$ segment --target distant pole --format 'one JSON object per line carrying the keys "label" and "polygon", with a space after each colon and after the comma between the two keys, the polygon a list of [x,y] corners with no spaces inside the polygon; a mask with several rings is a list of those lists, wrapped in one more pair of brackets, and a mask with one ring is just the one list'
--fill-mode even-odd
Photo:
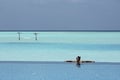
{"label": "distant pole", "polygon": [[19,35],[22,33],[18,32],[18,40],[21,40],[21,36]]}
{"label": "distant pole", "polygon": [[37,36],[38,34],[39,33],[34,33],[35,37],[35,40],[38,40]]}

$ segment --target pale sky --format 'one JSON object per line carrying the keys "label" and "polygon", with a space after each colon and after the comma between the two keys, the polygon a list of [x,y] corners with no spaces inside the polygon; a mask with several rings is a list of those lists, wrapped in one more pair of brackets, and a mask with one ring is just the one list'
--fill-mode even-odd
{"label": "pale sky", "polygon": [[120,30],[120,0],[0,0],[0,30]]}

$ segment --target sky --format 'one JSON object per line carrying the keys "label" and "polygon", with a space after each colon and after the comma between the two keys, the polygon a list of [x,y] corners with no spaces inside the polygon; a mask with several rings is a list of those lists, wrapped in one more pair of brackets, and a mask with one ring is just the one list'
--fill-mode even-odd
{"label": "sky", "polygon": [[120,30],[120,0],[0,0],[0,30]]}

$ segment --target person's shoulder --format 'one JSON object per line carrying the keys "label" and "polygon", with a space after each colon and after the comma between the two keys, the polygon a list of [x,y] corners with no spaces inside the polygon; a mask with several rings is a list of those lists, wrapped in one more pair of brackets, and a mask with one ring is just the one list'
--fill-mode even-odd
{"label": "person's shoulder", "polygon": [[64,62],[75,62],[77,61],[67,60]]}
{"label": "person's shoulder", "polygon": [[83,63],[95,63],[95,61],[91,61],[87,60],[88,61],[80,61]]}

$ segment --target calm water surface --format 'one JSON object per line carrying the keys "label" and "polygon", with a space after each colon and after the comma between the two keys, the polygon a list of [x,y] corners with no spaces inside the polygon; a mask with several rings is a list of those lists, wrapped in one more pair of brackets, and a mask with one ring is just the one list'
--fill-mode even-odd
{"label": "calm water surface", "polygon": [[77,65],[73,63],[57,62],[0,62],[0,80],[79,80],[83,79],[84,80],[119,80],[120,78],[120,63],[100,63],[82,64],[79,66],[75,66]]}
{"label": "calm water surface", "polygon": [[35,36],[34,34],[35,32],[22,32],[20,34],[20,41],[19,39],[18,41],[19,37],[17,32],[0,32],[0,61],[59,61],[70,60],[74,60],[76,56],[81,55],[83,60],[94,60],[98,62],[120,62],[120,32],[37,32],[37,40],[35,40]]}

